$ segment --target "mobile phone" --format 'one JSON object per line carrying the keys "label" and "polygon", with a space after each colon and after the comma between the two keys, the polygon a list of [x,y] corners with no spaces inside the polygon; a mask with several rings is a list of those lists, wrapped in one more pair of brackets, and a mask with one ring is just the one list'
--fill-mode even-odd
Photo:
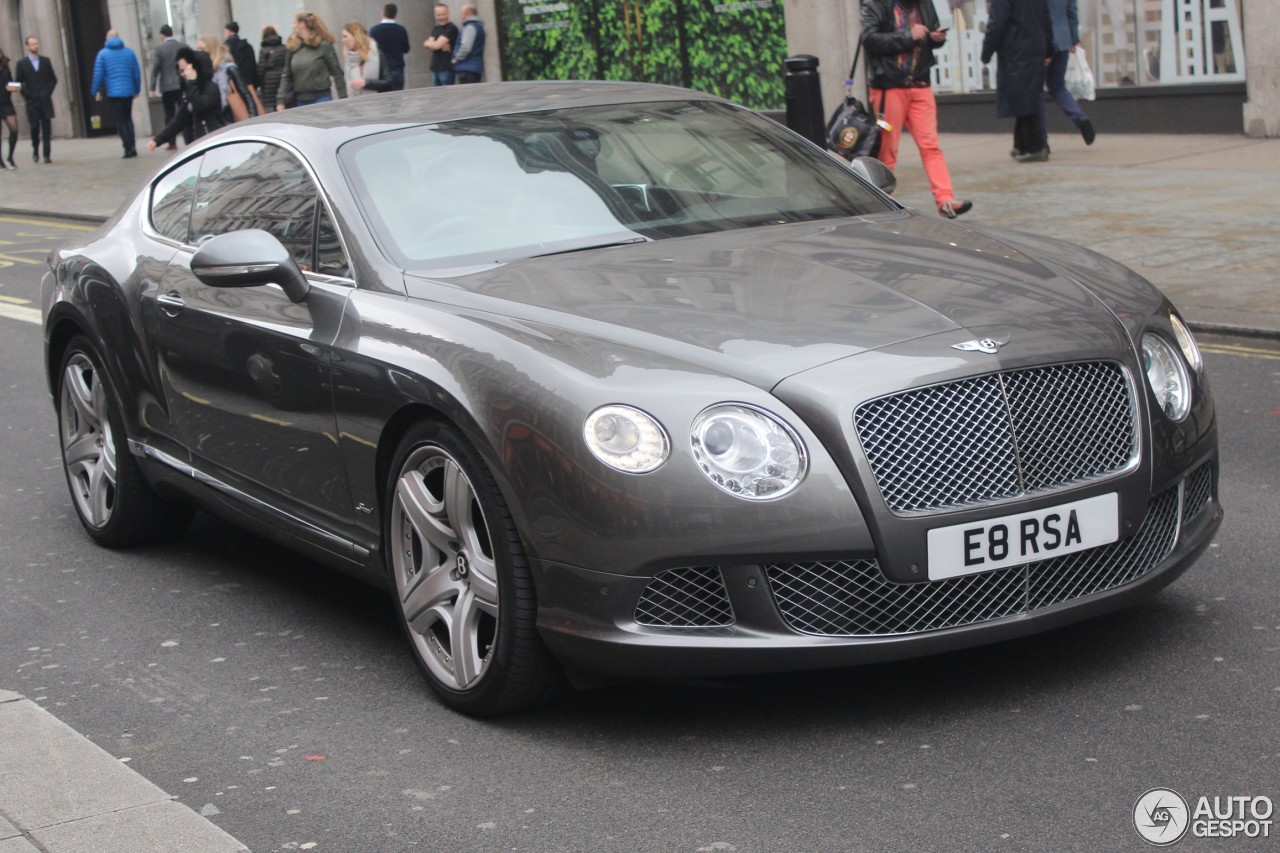
{"label": "mobile phone", "polygon": [[948,27],[942,27],[935,31],[935,32],[944,33],[944,34],[948,32],[950,28]]}

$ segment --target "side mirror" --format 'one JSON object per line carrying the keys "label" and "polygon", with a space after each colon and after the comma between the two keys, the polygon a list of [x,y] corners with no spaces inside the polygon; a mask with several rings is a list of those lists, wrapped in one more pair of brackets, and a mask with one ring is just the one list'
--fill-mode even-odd
{"label": "side mirror", "polygon": [[272,234],[260,229],[245,229],[224,234],[211,238],[198,249],[190,264],[193,273],[202,283],[215,287],[250,287],[273,283],[278,284],[293,303],[302,302],[309,291],[309,284],[289,252]]}
{"label": "side mirror", "polygon": [[879,160],[873,157],[861,156],[851,161],[850,166],[873,184],[887,194],[892,194],[896,189],[896,178],[893,172]]}

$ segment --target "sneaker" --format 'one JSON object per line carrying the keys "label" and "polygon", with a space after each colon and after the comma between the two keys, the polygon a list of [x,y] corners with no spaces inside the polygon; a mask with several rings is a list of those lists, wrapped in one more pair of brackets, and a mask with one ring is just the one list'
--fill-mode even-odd
{"label": "sneaker", "polygon": [[17,168],[16,164],[11,153],[8,158],[8,163],[11,168],[16,170]]}
{"label": "sneaker", "polygon": [[1025,151],[1021,149],[1015,147],[1010,150],[1010,157],[1016,160],[1019,157],[1025,154]]}
{"label": "sneaker", "polygon": [[954,219],[969,211],[973,206],[971,201],[963,200],[953,199],[943,203],[938,209],[940,216],[950,219]]}
{"label": "sneaker", "polygon": [[1079,124],[1079,129],[1086,145],[1092,145],[1096,138],[1096,134],[1091,122],[1087,117]]}
{"label": "sneaker", "polygon": [[1014,158],[1018,163],[1041,162],[1045,162],[1049,160],[1050,155],[1048,149],[1040,149],[1042,150],[1031,152],[1027,152]]}

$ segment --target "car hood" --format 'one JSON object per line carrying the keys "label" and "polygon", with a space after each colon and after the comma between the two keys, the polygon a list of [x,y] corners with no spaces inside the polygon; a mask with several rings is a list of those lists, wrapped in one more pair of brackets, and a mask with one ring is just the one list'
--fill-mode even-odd
{"label": "car hood", "polygon": [[997,237],[904,211],[853,220],[773,226],[535,258],[446,276],[406,276],[409,295],[455,304],[660,352],[769,388],[786,377],[813,367],[899,342],[951,331],[963,342],[967,330],[1061,324],[1077,320],[1115,323],[1112,313],[1082,285]]}

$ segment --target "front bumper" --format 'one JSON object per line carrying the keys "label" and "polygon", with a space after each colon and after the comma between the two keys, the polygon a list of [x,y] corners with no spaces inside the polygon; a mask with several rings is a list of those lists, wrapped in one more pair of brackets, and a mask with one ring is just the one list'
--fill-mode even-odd
{"label": "front bumper", "polygon": [[876,570],[873,554],[801,564],[766,561],[750,564],[692,567],[680,576],[688,601],[681,601],[681,584],[667,585],[662,577],[629,577],[554,564],[538,565],[539,629],[552,652],[571,668],[610,675],[645,677],[697,677],[810,669],[887,661],[953,650],[1036,633],[1123,608],[1155,593],[1185,571],[1210,543],[1224,516],[1216,497],[1216,459],[1210,459],[1151,499],[1146,519],[1133,537],[1077,555],[948,580],[906,584],[890,581]]}

